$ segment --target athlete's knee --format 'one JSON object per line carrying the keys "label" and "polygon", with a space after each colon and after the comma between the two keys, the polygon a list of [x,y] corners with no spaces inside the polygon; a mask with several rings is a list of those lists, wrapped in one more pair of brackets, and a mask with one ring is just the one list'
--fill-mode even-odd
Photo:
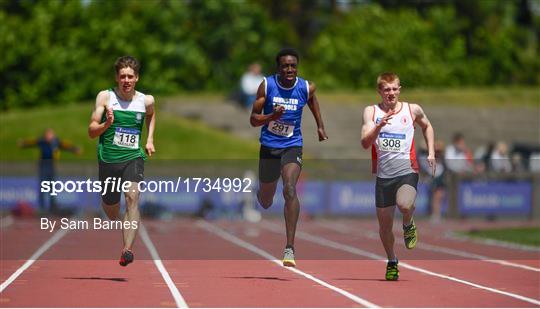
{"label": "athlete's knee", "polygon": [[294,184],[290,183],[285,183],[283,189],[283,196],[286,202],[294,199],[297,198],[296,188]]}
{"label": "athlete's knee", "polygon": [[139,196],[138,192],[128,192],[130,193],[126,193],[125,197],[126,201],[126,205],[127,209],[132,209],[137,207],[138,206]]}
{"label": "athlete's knee", "polygon": [[102,208],[104,211],[106,215],[109,220],[118,220],[119,218],[119,205],[118,203],[114,204],[108,204],[104,202],[102,202]]}
{"label": "athlete's knee", "polygon": [[261,192],[262,191],[258,191],[257,194],[257,198],[260,205],[265,209],[267,209],[271,207],[273,203],[273,198],[272,196],[264,198],[262,197]]}
{"label": "athlete's knee", "polygon": [[399,188],[397,193],[396,196],[396,203],[401,212],[413,210],[416,197],[416,192],[415,188],[409,185],[404,185]]}
{"label": "athlete's knee", "polygon": [[415,210],[415,206],[413,202],[405,202],[403,203],[398,203],[397,206],[400,211],[400,212],[405,213],[409,213]]}

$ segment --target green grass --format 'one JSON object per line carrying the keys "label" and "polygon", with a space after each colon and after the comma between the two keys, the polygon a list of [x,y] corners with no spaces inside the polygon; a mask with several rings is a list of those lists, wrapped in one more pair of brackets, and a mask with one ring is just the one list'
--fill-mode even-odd
{"label": "green grass", "polygon": [[[96,147],[97,139],[89,139],[87,132],[90,116],[94,103],[82,103],[82,104],[57,107],[44,107],[36,109],[1,112],[0,117],[0,146],[2,150],[0,160],[34,160],[39,157],[37,148],[19,149],[16,142],[21,139],[34,138],[42,134],[44,129],[50,127],[54,129],[59,137],[83,148],[83,153],[79,156],[66,152],[61,155],[62,160],[96,160]],[[186,120],[166,113],[162,113],[158,111],[154,139],[154,144],[156,148],[154,159],[239,159],[256,158],[258,154],[258,145],[256,141],[247,142],[206,126],[196,121]]]}
{"label": "green grass", "polygon": [[[61,106],[49,106],[26,110],[16,110],[0,113],[0,145],[2,149],[0,160],[34,160],[38,157],[37,149],[18,149],[17,140],[25,138],[32,138],[41,134],[45,128],[51,127],[57,131],[58,136],[82,147],[84,151],[80,157],[67,153],[62,154],[62,160],[95,159],[96,140],[90,140],[87,136],[87,129],[93,102]],[[225,133],[210,128],[196,121],[183,119],[158,111],[158,119],[155,139],[156,159],[236,159],[257,158],[258,146],[256,141],[249,142],[235,138]],[[540,94],[535,87],[453,88],[437,89],[410,89],[403,87],[401,95],[402,100],[428,105],[475,106],[540,106]],[[344,104],[363,105],[378,102],[380,98],[374,89],[361,89],[357,91],[350,91],[319,89],[317,93],[321,104]],[[159,101],[178,101],[199,102],[203,104],[223,104],[227,96],[223,91],[213,93],[188,93],[159,99]]]}
{"label": "green grass", "polygon": [[540,246],[540,227],[524,227],[522,228],[515,228],[495,229],[472,231],[464,233],[465,235],[477,238],[483,238],[492,239],[515,243],[526,245],[536,246]]}
{"label": "green grass", "polygon": [[[422,89],[416,88],[410,89],[403,87],[401,91],[400,99],[410,102],[429,105],[443,105],[480,106],[519,106],[523,105],[532,106],[540,106],[540,93],[537,88],[531,87],[503,87],[481,88],[466,88]],[[330,92],[322,89],[318,90],[318,95],[320,103],[364,105],[372,104],[380,101],[380,97],[375,89],[364,89],[356,91],[336,91]]]}

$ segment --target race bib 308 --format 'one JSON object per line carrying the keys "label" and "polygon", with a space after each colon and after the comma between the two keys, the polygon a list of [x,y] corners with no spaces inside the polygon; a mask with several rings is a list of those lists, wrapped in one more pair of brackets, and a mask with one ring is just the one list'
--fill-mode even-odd
{"label": "race bib 308", "polygon": [[383,132],[379,134],[378,141],[378,146],[381,151],[392,152],[406,152],[406,134],[401,134]]}

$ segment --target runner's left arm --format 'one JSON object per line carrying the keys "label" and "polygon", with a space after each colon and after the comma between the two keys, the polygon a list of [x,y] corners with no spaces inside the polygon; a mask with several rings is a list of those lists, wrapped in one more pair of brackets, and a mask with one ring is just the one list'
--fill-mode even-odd
{"label": "runner's left arm", "polygon": [[414,121],[421,127],[422,131],[428,150],[428,156],[427,158],[429,166],[431,167],[432,175],[433,177],[435,174],[436,164],[435,160],[434,137],[434,130],[429,120],[421,107],[417,104],[411,104],[410,106],[413,114],[415,118]]}
{"label": "runner's left arm", "polygon": [[155,98],[151,95],[146,95],[145,99],[146,113],[145,119],[147,128],[147,141],[145,146],[145,150],[149,157],[155,152],[154,142],[153,144],[153,138],[155,127],[155,121],[156,117],[155,112]]}
{"label": "runner's left arm", "polygon": [[311,82],[309,84],[309,92],[308,105],[315,119],[317,126],[317,134],[318,132],[319,141],[323,141],[328,139],[328,137],[325,131],[324,126],[324,125],[320,111],[318,100],[315,94],[316,88],[315,84]]}

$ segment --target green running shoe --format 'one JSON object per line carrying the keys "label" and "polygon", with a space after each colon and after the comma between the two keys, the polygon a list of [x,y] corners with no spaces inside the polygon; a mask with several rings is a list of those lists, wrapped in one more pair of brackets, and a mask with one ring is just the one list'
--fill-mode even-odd
{"label": "green running shoe", "polygon": [[386,271],[386,275],[385,277],[387,281],[397,281],[399,277],[398,261],[389,261],[387,264]]}
{"label": "green running shoe", "polygon": [[417,242],[417,238],[418,238],[416,226],[413,219],[412,221],[411,219],[411,224],[407,227],[403,226],[404,234],[404,239],[405,245],[407,249],[411,249],[415,248]]}

